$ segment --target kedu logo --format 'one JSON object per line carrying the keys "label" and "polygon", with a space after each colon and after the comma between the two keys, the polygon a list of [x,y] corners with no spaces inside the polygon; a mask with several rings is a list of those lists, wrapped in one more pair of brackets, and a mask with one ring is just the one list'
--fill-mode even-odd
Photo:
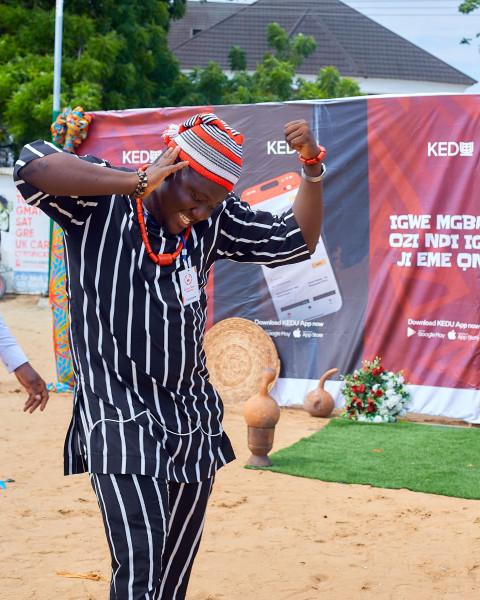
{"label": "kedu logo", "polygon": [[163,150],[143,150],[125,151],[124,149],[122,159],[123,164],[139,164],[152,163],[162,154]]}
{"label": "kedu logo", "polygon": [[267,141],[267,154],[270,155],[272,154],[277,155],[290,154],[294,154],[297,150],[290,148],[287,142],[283,140],[274,140],[272,141]]}
{"label": "kedu logo", "polygon": [[428,142],[428,147],[427,152],[428,156],[443,157],[459,156],[472,157],[474,153],[474,142],[453,142]]}

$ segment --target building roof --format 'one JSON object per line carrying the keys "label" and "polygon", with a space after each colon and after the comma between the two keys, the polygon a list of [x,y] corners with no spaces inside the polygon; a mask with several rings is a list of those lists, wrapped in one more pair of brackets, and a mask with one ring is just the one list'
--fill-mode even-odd
{"label": "building roof", "polygon": [[172,49],[189,40],[194,34],[194,32],[206,30],[239,11],[244,5],[235,3],[225,2],[186,2],[186,12],[184,17],[176,21],[171,20],[168,36],[169,47]]}
{"label": "building roof", "polygon": [[[217,2],[188,2],[185,17],[177,22],[172,22],[169,34],[169,44],[172,51],[179,60],[181,69],[188,70],[196,66],[204,67],[211,59],[227,72],[230,68],[228,57],[231,46],[239,46],[246,52],[247,70],[254,70],[268,48],[266,38],[267,24],[277,22],[291,38],[300,33],[314,37],[317,43],[316,51],[304,61],[299,71],[302,76],[316,76],[321,68],[332,66],[338,69],[341,76],[362,79],[405,80],[454,84],[467,87],[474,84],[475,80],[448,64],[338,0],[258,0],[252,4],[246,5]],[[201,30],[193,35],[192,30]]]}

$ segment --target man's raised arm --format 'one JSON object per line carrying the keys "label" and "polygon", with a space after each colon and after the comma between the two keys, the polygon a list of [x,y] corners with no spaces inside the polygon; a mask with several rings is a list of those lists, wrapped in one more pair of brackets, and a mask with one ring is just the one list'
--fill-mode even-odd
{"label": "man's raised arm", "polygon": [[[81,160],[75,155],[64,152],[57,152],[34,159],[19,169],[19,175],[25,182],[50,195],[57,196],[98,196],[116,194],[130,195],[134,192],[139,180],[135,171],[124,171],[108,168],[103,168],[99,165]],[[147,169],[148,183],[145,192],[145,197],[149,194],[170,174],[184,167],[188,163],[182,162],[173,164],[178,154],[178,149],[168,149],[157,161]]]}
{"label": "man's raised arm", "polygon": [[[314,252],[320,235],[323,217],[323,207],[322,182],[320,178],[324,171],[323,162],[319,161],[312,164],[302,164],[303,169],[300,187],[293,205],[294,214],[310,253]],[[298,120],[287,123],[284,129],[285,139],[291,148],[296,150],[306,160],[315,159],[319,154],[319,148],[312,132],[306,121]]]}

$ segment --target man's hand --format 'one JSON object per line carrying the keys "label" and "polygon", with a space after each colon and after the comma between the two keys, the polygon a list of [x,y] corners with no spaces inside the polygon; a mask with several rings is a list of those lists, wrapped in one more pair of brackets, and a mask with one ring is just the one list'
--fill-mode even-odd
{"label": "man's hand", "polygon": [[175,163],[176,160],[180,151],[180,147],[176,146],[174,149],[168,148],[146,171],[148,181],[148,185],[145,189],[144,198],[154,191],[166,177],[188,166],[189,162],[187,161],[182,161]]}
{"label": "man's hand", "polygon": [[49,396],[45,382],[41,377],[28,362],[26,362],[15,369],[14,372],[18,380],[28,393],[28,398],[24,407],[24,412],[28,411],[32,414],[39,406],[41,411],[45,409]]}
{"label": "man's hand", "polygon": [[[130,195],[134,193],[139,180],[135,171],[123,171],[115,169],[99,169],[97,165],[79,159],[75,155],[65,152],[57,152],[32,160],[20,169],[19,174],[26,182],[46,193],[56,196],[96,196],[116,194]],[[178,147],[173,150],[169,148],[147,170],[148,185],[144,195],[151,194],[156,187],[169,175],[187,166],[188,162],[184,161],[174,164],[180,150]]]}
{"label": "man's hand", "polygon": [[296,120],[286,124],[284,128],[284,134],[286,142],[289,144],[289,147],[297,151],[303,158],[308,159],[316,157],[319,153],[318,145],[312,132],[308,124],[305,120]]}

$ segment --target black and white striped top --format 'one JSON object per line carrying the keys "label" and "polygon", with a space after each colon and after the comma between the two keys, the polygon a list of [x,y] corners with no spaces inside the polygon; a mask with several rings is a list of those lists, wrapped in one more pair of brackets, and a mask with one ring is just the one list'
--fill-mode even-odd
{"label": "black and white striped top", "polygon": [[[275,266],[309,259],[308,251],[292,212],[276,217],[267,212],[253,211],[232,193],[214,211],[209,219],[194,225],[187,243],[187,262],[189,267],[196,267],[201,294],[200,300],[184,307],[178,273],[185,268],[180,255],[171,266],[156,266],[147,255],[140,234],[135,204],[127,196],[53,197],[22,181],[19,171],[23,165],[40,156],[60,151],[52,143],[39,141],[25,146],[15,167],[14,178],[19,191],[28,203],[41,209],[62,227],[65,233],[65,257],[69,306],[70,345],[75,376],[74,410],[65,445],[65,474],[89,472],[144,474],[181,482],[197,482],[209,477],[221,466],[234,459],[232,447],[222,428],[223,404],[208,378],[203,347],[206,318],[206,287],[209,271],[215,261],[222,258]],[[154,253],[173,253],[180,239],[147,222],[148,234]],[[78,158],[106,168],[114,168],[102,160],[88,155]]]}

